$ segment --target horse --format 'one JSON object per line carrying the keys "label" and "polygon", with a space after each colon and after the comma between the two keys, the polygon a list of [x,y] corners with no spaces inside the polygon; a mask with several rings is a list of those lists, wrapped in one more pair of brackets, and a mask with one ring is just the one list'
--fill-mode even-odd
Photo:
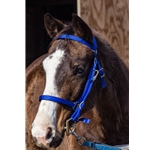
{"label": "horse", "polygon": [[[97,31],[91,28],[76,14],[72,14],[72,22],[66,24],[55,18],[51,14],[47,13],[44,16],[44,23],[47,33],[52,40],[49,46],[48,52],[37,59],[27,68],[26,73],[26,146],[27,150],[40,150],[44,149],[61,150],[89,150],[95,148],[100,145],[111,150],[117,145],[128,144],[129,142],[129,73],[128,69],[124,63],[114,50],[110,43]],[[102,147],[98,149],[103,149]]]}

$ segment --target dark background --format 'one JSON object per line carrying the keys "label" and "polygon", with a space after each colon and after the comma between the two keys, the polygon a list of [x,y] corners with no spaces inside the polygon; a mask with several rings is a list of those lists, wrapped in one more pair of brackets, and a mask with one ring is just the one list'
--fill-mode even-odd
{"label": "dark background", "polygon": [[26,67],[27,67],[37,58],[43,54],[47,53],[48,49],[49,42],[51,41],[50,37],[47,34],[44,26],[44,22],[43,17],[44,19],[44,14],[48,12],[56,18],[61,20],[62,21],[71,21],[72,19],[72,13],[77,13],[77,4],[76,0],[26,0]]}

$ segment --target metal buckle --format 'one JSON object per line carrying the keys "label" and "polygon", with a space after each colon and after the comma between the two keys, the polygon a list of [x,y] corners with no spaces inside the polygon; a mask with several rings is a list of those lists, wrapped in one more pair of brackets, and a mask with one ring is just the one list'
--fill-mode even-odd
{"label": "metal buckle", "polygon": [[99,73],[99,70],[95,70],[96,73],[95,74],[93,78],[93,81],[95,81]]}
{"label": "metal buckle", "polygon": [[[98,70],[95,70],[95,74],[93,78],[93,81],[95,81],[98,75],[99,74],[102,79],[105,75],[103,68],[102,68]],[[102,75],[101,76],[101,74],[102,74]]]}
{"label": "metal buckle", "polygon": [[66,126],[63,128],[66,129],[66,134],[68,137],[71,133],[72,134],[73,131],[75,131],[75,125],[74,123],[71,127],[69,124],[69,122],[73,119],[69,118],[71,119],[66,120]]}
{"label": "metal buckle", "polygon": [[74,131],[72,131],[72,133],[76,138],[79,145],[82,145],[86,140],[84,137],[80,136]]}

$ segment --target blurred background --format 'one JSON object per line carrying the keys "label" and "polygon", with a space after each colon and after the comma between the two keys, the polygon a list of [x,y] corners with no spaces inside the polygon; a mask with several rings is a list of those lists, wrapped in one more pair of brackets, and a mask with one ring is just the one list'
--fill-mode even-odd
{"label": "blurred background", "polygon": [[26,67],[30,65],[34,60],[43,54],[47,53],[49,43],[51,40],[47,34],[44,25],[44,14],[48,12],[52,14],[56,18],[62,21],[72,21],[72,13],[76,13],[91,27],[97,30],[106,37],[106,38],[112,45],[117,53],[122,59],[129,68],[129,0],[26,0]]}

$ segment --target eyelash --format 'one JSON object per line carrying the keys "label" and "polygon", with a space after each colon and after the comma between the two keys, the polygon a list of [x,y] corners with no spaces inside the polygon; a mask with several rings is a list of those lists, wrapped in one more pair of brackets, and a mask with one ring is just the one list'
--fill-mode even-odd
{"label": "eyelash", "polygon": [[78,74],[82,74],[84,71],[84,67],[82,66],[78,66],[74,67],[74,69],[73,71],[74,75]]}

